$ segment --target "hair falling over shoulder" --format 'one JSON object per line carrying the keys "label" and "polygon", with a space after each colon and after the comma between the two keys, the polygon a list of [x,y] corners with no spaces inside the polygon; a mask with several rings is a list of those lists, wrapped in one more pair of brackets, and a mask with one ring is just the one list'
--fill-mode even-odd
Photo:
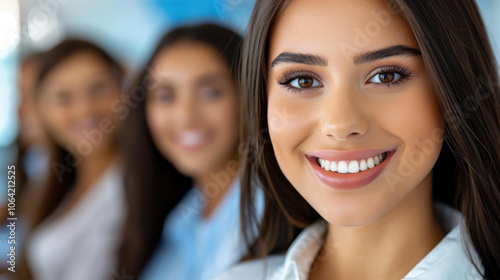
{"label": "hair falling over shoulder", "polygon": [[[433,185],[440,187],[433,190],[434,199],[442,201],[459,210],[464,216],[470,239],[485,266],[485,279],[500,279],[500,240],[498,236],[500,229],[500,85],[493,52],[478,8],[474,0],[432,1],[389,0],[388,7],[402,16],[408,22],[420,47],[424,63],[434,89],[436,101],[444,120],[444,146],[433,170],[440,176],[433,176]],[[241,211],[242,225],[249,252],[247,258],[260,257],[285,250],[300,230],[320,217],[316,211],[306,202],[287,180],[278,166],[269,137],[267,123],[267,94],[266,90],[268,45],[269,33],[276,18],[291,0],[257,0],[255,5],[244,45],[241,78],[243,124],[242,137],[246,150],[242,162],[242,207]],[[265,209],[261,223],[257,222],[254,197],[257,179],[265,194]],[[259,229],[255,237],[255,228]]]}

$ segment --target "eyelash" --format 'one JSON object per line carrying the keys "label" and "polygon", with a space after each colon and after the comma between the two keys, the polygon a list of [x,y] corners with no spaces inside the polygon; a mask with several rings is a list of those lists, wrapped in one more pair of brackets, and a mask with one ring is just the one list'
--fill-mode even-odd
{"label": "eyelash", "polygon": [[372,83],[376,86],[385,86],[389,88],[389,87],[396,86],[400,85],[402,82],[411,77],[412,73],[407,67],[402,67],[394,65],[390,66],[385,66],[378,69],[377,70],[374,74],[370,75],[370,77],[367,81],[367,82],[373,78],[377,75],[384,73],[395,73],[400,75],[400,77],[395,81],[387,83]]}
{"label": "eyelash", "polygon": [[320,80],[318,76],[310,72],[304,71],[288,71],[278,78],[277,83],[287,88],[287,90],[294,92],[300,92],[314,90],[318,88],[316,87],[304,88],[297,88],[290,85],[290,83],[294,80],[298,78],[309,78],[317,80],[319,82]]}
{"label": "eyelash", "polygon": [[[297,88],[290,85],[292,81],[298,78],[308,78],[317,80],[319,82],[320,80],[318,76],[313,73],[305,71],[288,71],[278,78],[277,83],[285,87],[289,90],[293,92],[300,92],[314,90],[319,87],[301,88]],[[367,80],[367,82],[373,78],[377,75],[384,73],[397,73],[400,77],[395,81],[387,83],[372,83],[376,86],[384,86],[388,87],[397,86],[407,79],[411,77],[412,73],[408,68],[394,65],[390,66],[386,66],[378,68],[376,72],[371,75]]]}

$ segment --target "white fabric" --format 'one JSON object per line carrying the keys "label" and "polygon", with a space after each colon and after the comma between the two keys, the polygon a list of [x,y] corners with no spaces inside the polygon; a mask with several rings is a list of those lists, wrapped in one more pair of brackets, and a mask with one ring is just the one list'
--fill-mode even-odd
{"label": "white fabric", "polygon": [[[464,248],[462,236],[464,221],[460,212],[447,205],[436,202],[435,209],[439,220],[446,235],[402,280],[478,280],[483,279],[470,261]],[[244,262],[237,265],[215,278],[215,280],[254,280],[258,279],[281,280],[307,280],[310,268],[323,243],[323,236],[327,229],[327,223],[323,220],[315,223],[305,229],[292,244],[286,254],[270,256],[264,260],[260,259]],[[473,260],[484,274],[484,269],[478,257],[469,240],[467,239]]]}
{"label": "white fabric", "polygon": [[36,228],[28,241],[27,248],[27,257],[34,279],[45,280],[89,280],[112,279],[115,274],[120,275],[121,271],[113,274],[116,259],[115,254],[120,241],[120,234],[125,212],[125,200],[122,181],[122,170],[115,162],[105,172],[92,188],[70,211],[59,217],[49,218]]}

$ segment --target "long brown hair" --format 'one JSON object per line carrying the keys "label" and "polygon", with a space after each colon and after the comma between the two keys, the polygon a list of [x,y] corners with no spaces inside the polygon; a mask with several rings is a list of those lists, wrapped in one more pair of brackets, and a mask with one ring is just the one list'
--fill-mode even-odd
{"label": "long brown hair", "polygon": [[192,178],[184,176],[160,152],[154,144],[146,119],[146,96],[151,82],[150,69],[159,53],[172,45],[181,41],[189,41],[207,44],[215,48],[220,54],[222,61],[228,64],[234,78],[238,77],[242,42],[242,38],[236,33],[224,27],[213,24],[202,24],[195,26],[179,27],[170,31],[161,39],[149,60],[146,64],[136,84],[130,92],[131,99],[137,101],[132,109],[125,123],[123,150],[124,150],[126,162],[125,167],[125,179],[126,195],[129,209],[124,228],[124,240],[119,251],[118,272],[123,270],[129,275],[138,276],[141,272],[152,255],[160,240],[165,218],[193,185]]}
{"label": "long brown hair", "polygon": [[[394,0],[387,4],[399,12],[408,22],[420,47],[425,66],[436,93],[435,99],[444,118],[444,145],[434,168],[436,175],[433,180],[433,197],[456,208],[464,215],[467,229],[474,247],[481,259],[488,279],[500,279],[500,193],[500,87],[493,53],[479,12],[474,0],[448,0],[426,1]],[[244,47],[242,65],[241,85],[243,97],[243,139],[247,151],[242,158],[241,195],[241,211],[242,227],[249,254],[246,258],[260,257],[284,250],[289,246],[300,230],[320,217],[316,211],[305,201],[286,178],[278,166],[268,134],[267,113],[267,94],[266,87],[269,34],[276,17],[288,4],[290,0],[256,0]],[[255,180],[259,180],[265,194],[265,208],[262,222],[258,222],[254,208]],[[253,241],[255,237],[254,227],[259,227],[257,239]]]}
{"label": "long brown hair", "polygon": [[[39,190],[39,193],[32,193],[22,204],[25,209],[21,209],[28,219],[29,226],[28,239],[30,232],[48,218],[61,204],[64,199],[72,190],[76,179],[76,155],[71,154],[66,148],[59,145],[47,129],[45,129],[45,133],[47,133],[50,152],[50,158],[46,180]],[[84,52],[94,55],[109,65],[110,69],[115,75],[118,84],[121,84],[122,78],[122,70],[118,62],[112,58],[109,54],[100,47],[88,41],[74,38],[69,38],[64,40],[54,47],[40,55],[40,65],[35,86],[35,99],[40,93],[40,89],[47,76],[59,65],[75,55]],[[24,256],[19,271],[18,279],[32,279],[29,269],[25,263],[26,260]]]}
{"label": "long brown hair", "polygon": [[[75,181],[76,175],[74,163],[76,155],[73,155],[66,149],[57,144],[53,139],[48,130],[49,136],[51,152],[50,171],[44,189],[44,193],[40,199],[36,213],[36,217],[33,217],[32,223],[33,227],[37,226],[47,218],[59,206],[63,199],[70,190]],[[121,68],[116,60],[115,60],[106,52],[98,46],[90,42],[79,39],[65,39],[56,46],[41,55],[40,67],[36,82],[35,95],[39,95],[41,86],[47,76],[58,66],[69,58],[79,53],[88,52],[96,56],[106,62],[115,75],[118,83],[121,84],[122,75]],[[64,172],[58,173],[58,168],[64,167]]]}

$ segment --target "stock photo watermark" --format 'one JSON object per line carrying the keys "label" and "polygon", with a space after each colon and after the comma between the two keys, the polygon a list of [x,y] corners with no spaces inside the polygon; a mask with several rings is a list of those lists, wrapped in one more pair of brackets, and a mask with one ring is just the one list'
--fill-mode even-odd
{"label": "stock photo watermark", "polygon": [[16,213],[16,198],[15,200],[16,192],[16,169],[15,165],[8,165],[7,168],[7,181],[8,202],[7,206],[8,214],[6,227],[9,229],[8,239],[7,242],[10,246],[9,246],[7,255],[8,259],[7,262],[9,266],[8,270],[15,273],[16,263],[16,224],[17,220]]}
{"label": "stock photo watermark", "polygon": [[201,188],[194,188],[195,196],[189,201],[181,203],[177,211],[179,211],[185,223],[188,223],[191,218],[199,216],[201,212],[205,209],[208,203],[209,199],[217,197],[226,190],[226,187],[230,185],[239,172],[239,161],[233,160],[228,162],[223,170],[217,172],[211,171],[207,175],[213,180]]}

